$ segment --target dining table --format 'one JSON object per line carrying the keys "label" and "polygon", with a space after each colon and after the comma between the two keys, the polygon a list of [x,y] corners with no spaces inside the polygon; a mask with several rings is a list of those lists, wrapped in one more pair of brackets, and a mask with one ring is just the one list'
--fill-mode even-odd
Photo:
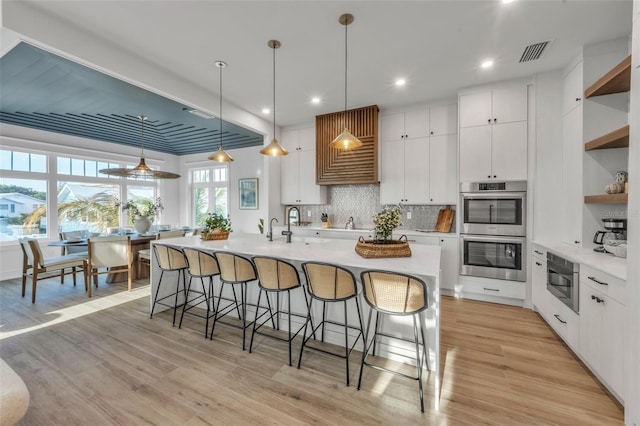
{"label": "dining table", "polygon": [[[136,265],[138,260],[138,251],[151,248],[150,247],[149,243],[157,238],[157,234],[145,234],[129,233],[131,244],[132,257],[133,265]],[[80,239],[62,240],[53,241],[48,244],[49,246],[70,247],[88,247],[88,239],[84,238],[78,238]],[[127,281],[126,272],[121,273],[109,274],[106,278],[107,283]],[[142,268],[138,271],[139,268],[132,267],[134,281],[135,280],[149,277],[149,274],[146,269]],[[104,236],[117,236],[121,234],[113,234],[111,235],[101,235]]]}
{"label": "dining table", "polygon": [[[293,236],[291,243],[287,243],[284,237],[274,237],[272,242],[260,234],[234,233],[226,240],[204,240],[199,236],[191,236],[154,241],[150,244],[164,244],[178,248],[191,248],[213,253],[220,251],[238,254],[249,258],[253,256],[268,256],[282,259],[292,263],[303,278],[302,263],[309,261],[330,263],[342,266],[352,271],[359,281],[361,271],[373,269],[414,275],[426,282],[428,289],[428,308],[425,312],[423,324],[427,333],[427,341],[425,345],[429,370],[435,374],[435,404],[438,405],[440,385],[440,264],[441,248],[437,246],[415,244],[411,246],[411,257],[367,258],[361,257],[355,250],[355,242],[351,240]],[[386,340],[381,343],[378,355],[400,361],[405,361],[415,356],[415,347],[408,341],[413,339],[413,323],[410,317],[391,317],[382,323],[382,331],[406,340]],[[171,293],[170,285],[164,285],[158,290],[158,283],[161,271],[155,258],[151,261],[151,288],[149,309],[151,310],[154,295],[158,292],[158,298]],[[292,311],[306,313],[307,306],[301,291],[298,295],[291,294]],[[329,343],[343,344],[344,338],[340,328],[336,328],[326,339]],[[248,295],[249,303],[257,301],[258,286],[249,286]],[[165,272],[163,279],[178,279],[177,273]],[[328,310],[326,314],[341,317],[341,311],[337,307],[335,311]],[[369,307],[363,303],[363,319],[367,318]],[[168,307],[156,307],[157,311]],[[349,322],[356,321],[350,317]],[[182,304],[183,300],[177,302]]]}

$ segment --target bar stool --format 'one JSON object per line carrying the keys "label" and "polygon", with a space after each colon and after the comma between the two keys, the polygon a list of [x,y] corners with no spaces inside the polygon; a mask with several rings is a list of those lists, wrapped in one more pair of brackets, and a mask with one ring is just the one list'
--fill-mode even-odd
{"label": "bar stool", "polygon": [[[356,279],[352,272],[336,265],[317,262],[306,262],[302,264],[305,275],[310,296],[309,306],[298,363],[298,368],[300,368],[303,354],[305,347],[345,359],[346,369],[346,384],[348,387],[350,382],[349,367],[349,356],[361,336],[363,336],[361,311],[357,295]],[[307,342],[322,326],[321,341],[324,341],[324,332],[326,323],[344,327],[345,342],[344,349],[344,355],[326,350],[318,347],[307,346]],[[327,302],[343,302],[344,308],[344,324],[326,319],[326,308]],[[353,299],[356,303],[359,327],[348,325],[347,301]],[[314,327],[312,321],[312,304],[314,300],[322,301],[322,321]],[[349,329],[357,330],[358,332],[353,345],[349,346]],[[307,337],[307,326],[311,323],[312,333]]]}
{"label": "bar stool", "polygon": [[[155,243],[153,249],[157,262],[161,272],[153,302],[150,317],[152,318],[156,304],[168,307],[174,309],[173,320],[172,326],[175,326],[176,314],[178,306],[178,296],[180,292],[180,278],[182,275],[182,291],[186,300],[186,277],[185,277],[187,266],[185,257],[180,249],[163,244]],[[177,271],[178,275],[176,279],[175,290],[171,290],[172,292],[159,298],[159,294],[165,273]],[[172,305],[164,301],[174,296],[174,301]]]}
{"label": "bar stool", "polygon": [[[189,282],[186,291],[186,299],[182,311],[179,324],[179,328],[181,328],[185,313],[193,315],[201,318],[205,318],[205,339],[208,335],[209,319],[214,315],[212,307],[213,301],[213,277],[220,275],[220,272],[217,261],[214,255],[197,249],[189,248],[183,248],[183,252],[187,265],[187,270],[190,276]],[[203,302],[206,304],[206,313],[204,316],[191,310]],[[199,278],[201,283],[202,291],[196,289],[192,289],[192,282],[194,278]],[[204,281],[205,277],[209,280],[208,291]],[[191,292],[197,295],[191,299],[188,298]]]}
{"label": "bar stool", "polygon": [[[234,310],[236,310],[239,318],[243,321],[241,326],[226,322],[222,322],[223,324],[242,329],[242,349],[245,350],[245,345],[246,329],[253,324],[247,322],[246,314],[247,300],[247,283],[257,279],[257,275],[254,264],[248,259],[233,253],[219,251],[215,253],[216,258],[218,261],[220,272],[221,285],[216,306],[210,337],[212,340],[216,323],[222,318]],[[232,288],[234,300],[220,310],[220,304],[223,299],[222,294],[223,288],[225,284],[230,284]],[[238,303],[235,290],[235,285],[240,285],[241,297],[241,301]],[[271,307],[267,298],[269,312],[271,312]]]}
{"label": "bar stool", "polygon": [[[371,308],[368,318],[366,331],[364,335],[365,343],[361,363],[358,384],[359,390],[362,382],[363,369],[365,365],[418,381],[421,411],[424,412],[424,401],[422,381],[423,362],[428,366],[427,360],[425,331],[422,325],[424,321],[424,312],[428,307],[428,290],[425,282],[419,278],[405,274],[374,270],[369,270],[361,272],[361,278],[365,300]],[[413,376],[397,371],[367,363],[366,359],[372,344],[375,352],[375,344],[377,336],[382,336],[399,339],[397,337],[379,332],[379,320],[381,315],[404,316],[411,315],[413,319],[414,339],[416,351],[416,360],[417,376]],[[376,310],[376,317],[373,337],[369,343],[366,342],[371,326],[372,314]],[[420,352],[419,334],[422,339],[422,356]],[[406,339],[400,340],[411,341]]]}
{"label": "bar stool", "polygon": [[[302,288],[305,299],[305,304],[308,308],[308,301],[306,290],[302,287],[298,272],[292,264],[276,258],[264,256],[254,256],[252,258],[258,274],[260,290],[256,307],[256,315],[254,320],[250,343],[249,351],[251,354],[255,332],[268,337],[287,342],[289,351],[289,366],[292,366],[292,341],[304,327],[303,324],[292,336],[291,325],[291,315],[306,318],[307,314],[296,314],[291,312],[291,290]],[[287,314],[288,326],[288,338],[283,338],[269,334],[259,332],[259,329],[270,320],[276,330],[280,330],[280,313]],[[260,302],[263,292],[269,301],[269,293],[275,293],[276,301],[276,310],[267,318],[257,326],[258,319],[269,312],[259,315]],[[281,311],[280,306],[280,296],[283,292],[287,292],[287,311]]]}

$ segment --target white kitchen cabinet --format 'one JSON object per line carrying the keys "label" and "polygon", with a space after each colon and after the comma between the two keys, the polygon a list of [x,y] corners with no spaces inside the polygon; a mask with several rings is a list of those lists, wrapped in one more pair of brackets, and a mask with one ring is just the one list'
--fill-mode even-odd
{"label": "white kitchen cabinet", "polygon": [[429,166],[428,170],[429,180],[429,202],[436,204],[457,204],[458,193],[457,172],[457,139],[456,134],[445,134],[447,135],[431,136],[429,142]]}
{"label": "white kitchen cabinet", "polygon": [[458,282],[459,260],[459,244],[457,236],[450,237],[439,237],[439,244],[441,248],[441,263],[440,286],[441,288],[455,291],[455,288]]}
{"label": "white kitchen cabinet", "polygon": [[381,115],[379,124],[380,140],[385,141],[423,138],[429,136],[430,128],[429,108],[425,105],[407,110],[403,112]]}
{"label": "white kitchen cabinet", "polygon": [[546,286],[547,280],[547,269],[546,250],[540,246],[533,245],[532,250],[532,259],[531,263],[532,267],[532,302],[537,311],[540,312],[543,317],[549,317],[549,302],[548,302]]}
{"label": "white kitchen cabinet", "polygon": [[584,89],[583,84],[583,62],[581,60],[571,68],[563,78],[563,115],[565,115],[578,106],[582,105]]}
{"label": "white kitchen cabinet", "polygon": [[388,141],[381,142],[381,173],[380,200],[381,204],[427,204],[429,200],[429,175],[428,171],[429,163],[429,137],[424,138]]}
{"label": "white kitchen cabinet", "polygon": [[473,93],[464,93],[459,96],[460,120],[460,162],[460,181],[513,180],[527,180],[527,86],[523,84],[505,84],[486,90]]}
{"label": "white kitchen cabinet", "polygon": [[430,120],[429,118],[430,130],[429,135],[434,136],[451,135],[457,133],[457,104],[451,104],[449,105],[444,105],[432,106],[429,108],[429,112]]}
{"label": "white kitchen cabinet", "polygon": [[626,341],[624,337],[625,323],[625,307],[590,284],[581,273],[580,284],[580,314],[581,319],[580,332],[580,356],[605,385],[618,397],[623,398],[624,386],[624,357]]}
{"label": "white kitchen cabinet", "polygon": [[459,96],[460,119],[460,128],[508,123],[527,120],[527,87],[523,84],[508,84],[494,87],[493,89],[473,93],[463,94]]}
{"label": "white kitchen cabinet", "polygon": [[282,131],[281,143],[289,151],[289,155],[281,157],[281,204],[303,204],[307,205],[314,204],[326,204],[326,186],[316,185],[315,144],[315,128],[305,128]]}
{"label": "white kitchen cabinet", "polygon": [[490,125],[460,128],[460,181],[483,181],[495,179],[502,180],[527,180],[527,123],[522,121],[496,125]]}
{"label": "white kitchen cabinet", "polygon": [[563,164],[562,174],[563,178],[562,186],[563,202],[562,210],[563,228],[562,242],[580,247],[582,246],[582,234],[583,186],[583,129],[582,124],[583,106],[579,105],[563,116],[563,142],[562,146]]}
{"label": "white kitchen cabinet", "polygon": [[381,204],[457,204],[457,183],[456,104],[429,107],[425,106],[397,113],[380,116],[380,164],[381,169],[380,200]]}

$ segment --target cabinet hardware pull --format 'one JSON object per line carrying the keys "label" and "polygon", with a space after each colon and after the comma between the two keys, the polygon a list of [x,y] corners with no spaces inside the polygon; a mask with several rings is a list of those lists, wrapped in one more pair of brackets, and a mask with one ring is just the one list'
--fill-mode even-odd
{"label": "cabinet hardware pull", "polygon": [[544,253],[537,250],[534,250],[535,253],[541,255],[545,254]]}
{"label": "cabinet hardware pull", "polygon": [[554,314],[554,316],[557,320],[563,324],[567,324],[567,322],[561,319],[558,314]]}
{"label": "cabinet hardware pull", "polygon": [[593,281],[597,283],[598,284],[607,286],[608,284],[607,282],[603,282],[598,280],[594,277],[592,276],[588,276],[588,279]]}
{"label": "cabinet hardware pull", "polygon": [[501,290],[497,289],[483,287],[484,290],[489,291],[499,292]]}
{"label": "cabinet hardware pull", "polygon": [[539,262],[535,262],[537,266],[541,266],[543,265]]}

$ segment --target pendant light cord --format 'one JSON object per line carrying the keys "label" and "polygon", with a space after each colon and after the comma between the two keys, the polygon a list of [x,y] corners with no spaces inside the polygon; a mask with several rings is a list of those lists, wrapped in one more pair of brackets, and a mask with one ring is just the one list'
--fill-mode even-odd
{"label": "pendant light cord", "polygon": [[277,138],[276,137],[276,46],[275,43],[272,49],[273,51],[273,139]]}
{"label": "pendant light cord", "polygon": [[348,24],[346,24],[345,27],[345,90],[344,88],[345,96],[345,105],[344,109],[345,113],[345,128],[346,126],[346,121],[347,99],[347,84],[348,56],[348,51],[347,34]]}
{"label": "pendant light cord", "polygon": [[218,68],[220,69],[219,78],[219,90],[220,94],[219,107],[220,114],[219,118],[220,122],[219,137],[220,148],[222,149],[222,138],[223,140],[222,131],[222,125],[223,127],[222,120],[223,101],[222,76],[222,71],[223,65]]}

